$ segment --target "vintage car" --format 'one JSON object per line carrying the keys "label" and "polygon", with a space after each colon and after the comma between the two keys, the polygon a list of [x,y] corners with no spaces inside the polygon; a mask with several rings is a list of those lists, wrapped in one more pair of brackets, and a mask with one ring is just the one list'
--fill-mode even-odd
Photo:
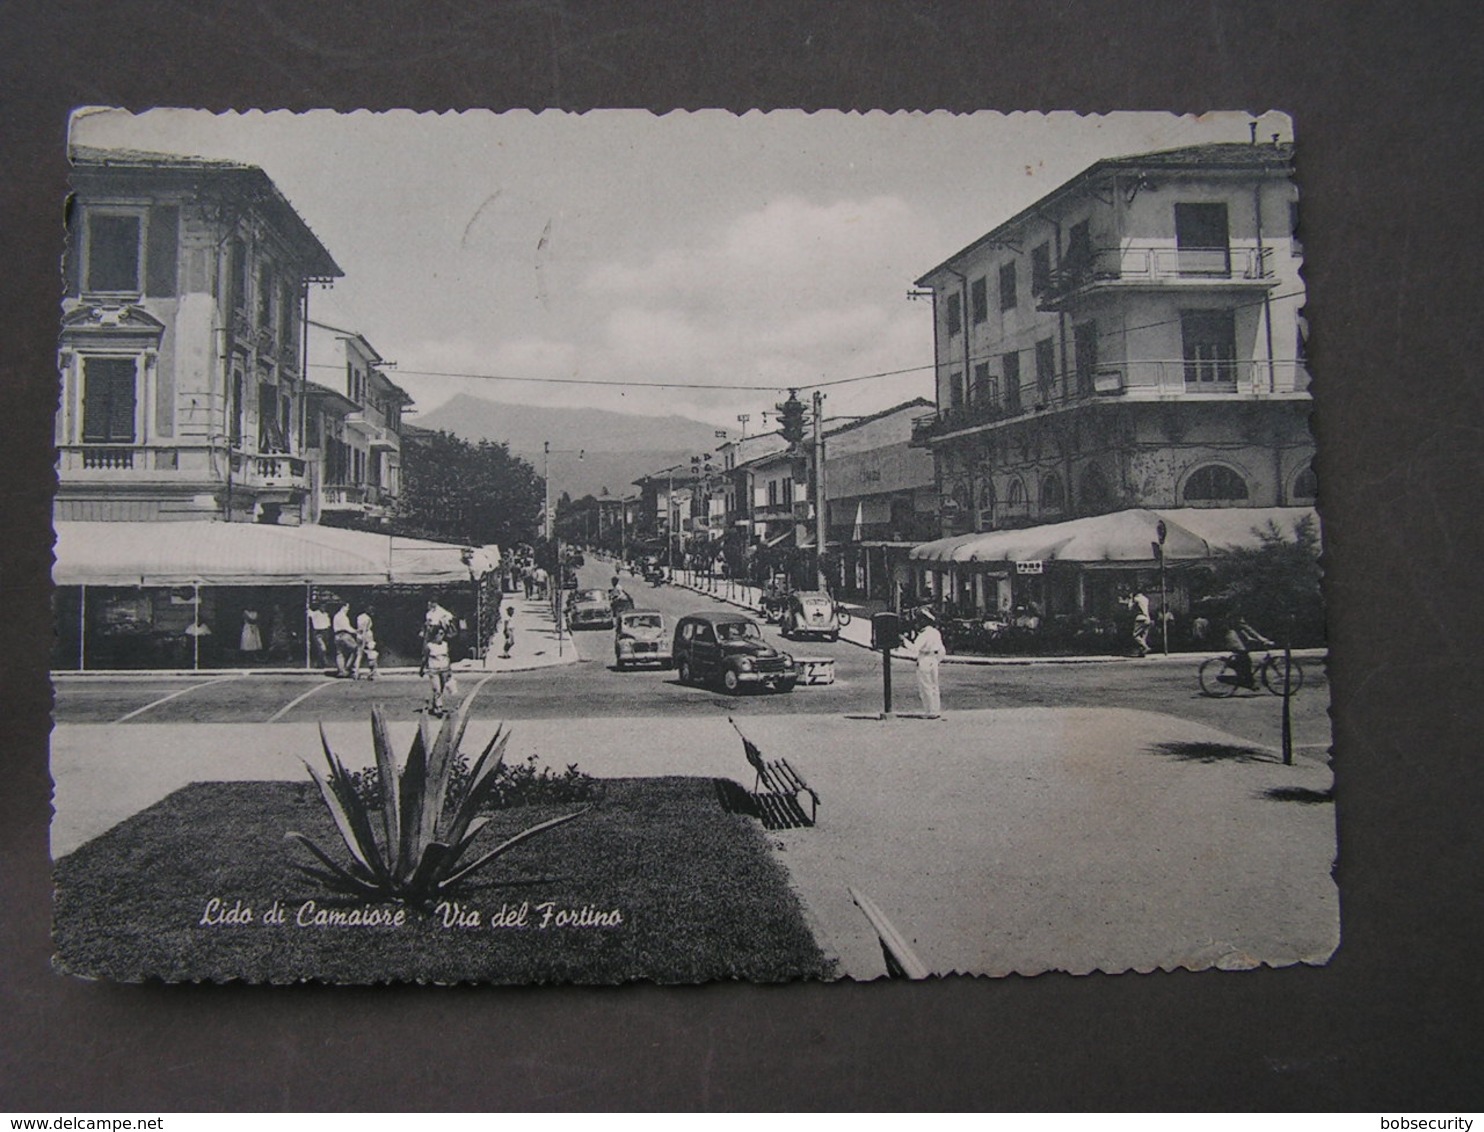
{"label": "vintage car", "polygon": [[575,591],[568,600],[568,625],[571,630],[599,628],[613,628],[614,620],[607,593],[599,588]]}
{"label": "vintage car", "polygon": [[819,591],[796,591],[789,595],[780,618],[780,630],[786,638],[814,636],[830,641],[837,640],[842,626],[849,623],[849,614],[826,593]]}
{"label": "vintage car", "polygon": [[670,668],[672,657],[671,641],[662,614],[655,610],[627,609],[615,615],[615,665],[620,669],[645,664],[657,664],[663,668]]}
{"label": "vintage car", "polygon": [[686,615],[677,624],[671,649],[681,683],[714,683],[733,695],[751,687],[791,693],[800,676],[793,657],[768,645],[757,622],[743,614],[734,612],[704,612]]}

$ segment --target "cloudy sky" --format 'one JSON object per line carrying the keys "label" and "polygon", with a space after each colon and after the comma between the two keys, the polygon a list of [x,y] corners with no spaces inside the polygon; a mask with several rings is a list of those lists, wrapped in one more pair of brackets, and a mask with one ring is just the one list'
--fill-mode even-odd
{"label": "cloudy sky", "polygon": [[[158,109],[142,114],[89,111],[73,118],[74,143],[243,160],[265,169],[336,258],[346,278],[311,297],[311,317],[362,332],[388,360],[424,412],[463,392],[506,401],[686,415],[734,429],[737,413],[752,413],[751,432],[786,387],[903,370],[914,372],[838,385],[827,392],[830,415],[868,413],[917,395],[931,396],[932,340],[929,303],[905,298],[914,278],[1099,158],[1200,142],[1247,140],[1250,115],[995,115],[698,112],[657,116],[641,111],[448,114],[212,113]],[[1287,119],[1272,113],[1259,120],[1259,137],[1292,135]]]}

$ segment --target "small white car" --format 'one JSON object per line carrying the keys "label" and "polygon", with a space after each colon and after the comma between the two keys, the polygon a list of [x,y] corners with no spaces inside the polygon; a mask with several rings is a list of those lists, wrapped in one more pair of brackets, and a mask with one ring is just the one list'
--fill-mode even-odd
{"label": "small white car", "polygon": [[639,665],[655,664],[668,670],[672,662],[672,648],[663,616],[658,611],[645,609],[628,609],[617,614],[615,629],[615,664],[620,670]]}

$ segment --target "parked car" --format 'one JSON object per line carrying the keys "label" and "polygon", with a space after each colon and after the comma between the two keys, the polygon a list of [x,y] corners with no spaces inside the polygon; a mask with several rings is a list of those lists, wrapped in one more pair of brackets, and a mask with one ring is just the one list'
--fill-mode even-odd
{"label": "parked car", "polygon": [[614,620],[608,596],[605,591],[599,589],[577,590],[569,599],[568,612],[568,626],[572,630],[595,628],[613,628]]}
{"label": "parked car", "polygon": [[780,630],[786,638],[817,636],[829,641],[837,641],[841,627],[849,623],[849,613],[835,603],[828,594],[820,591],[794,591],[788,598],[780,619]]}
{"label": "parked car", "polygon": [[681,683],[714,683],[733,695],[752,687],[791,693],[800,674],[792,656],[767,644],[757,622],[743,614],[732,612],[703,612],[685,616],[677,623],[672,646],[673,657]]}
{"label": "parked car", "polygon": [[635,665],[656,663],[663,668],[670,668],[672,660],[671,642],[662,614],[653,610],[628,609],[617,614],[615,629],[615,665],[621,670]]}

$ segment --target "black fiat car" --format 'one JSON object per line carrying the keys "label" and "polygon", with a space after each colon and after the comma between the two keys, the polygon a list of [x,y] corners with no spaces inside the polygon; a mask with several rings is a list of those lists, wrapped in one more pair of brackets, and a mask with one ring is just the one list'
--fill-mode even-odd
{"label": "black fiat car", "polygon": [[673,659],[680,681],[687,684],[714,683],[733,695],[749,688],[763,688],[774,691],[791,692],[798,680],[798,669],[792,657],[768,645],[757,622],[743,614],[734,612],[703,612],[685,616],[677,624],[673,640]]}

